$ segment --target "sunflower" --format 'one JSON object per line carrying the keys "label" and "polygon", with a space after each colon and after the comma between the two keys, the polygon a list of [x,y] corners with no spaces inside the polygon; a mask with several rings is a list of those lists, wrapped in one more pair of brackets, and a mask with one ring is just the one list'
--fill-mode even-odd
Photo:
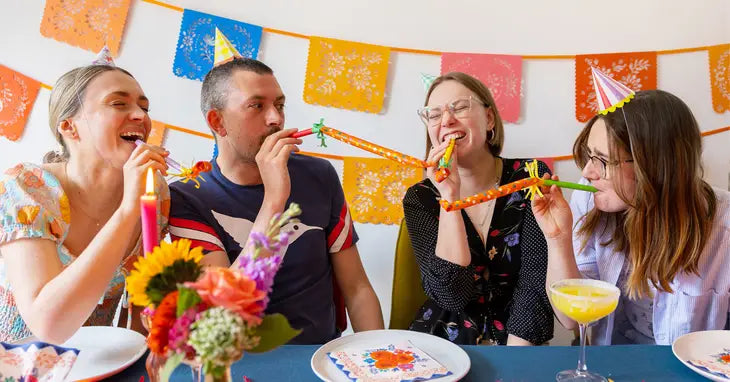
{"label": "sunflower", "polygon": [[202,246],[190,249],[191,241],[186,239],[180,239],[170,244],[164,241],[145,257],[141,258],[134,263],[134,268],[126,279],[130,302],[135,305],[142,306],[158,305],[167,294],[177,289],[177,284],[197,280],[201,271],[200,261],[203,257]]}

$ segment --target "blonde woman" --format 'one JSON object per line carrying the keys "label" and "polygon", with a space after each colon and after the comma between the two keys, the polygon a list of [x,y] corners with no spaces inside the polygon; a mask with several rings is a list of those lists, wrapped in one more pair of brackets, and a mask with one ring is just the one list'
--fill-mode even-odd
{"label": "blonde woman", "polygon": [[[106,65],[93,65],[72,70],[61,77],[54,86],[50,99],[49,110],[50,128],[62,149],[48,154],[43,165],[22,163],[6,171],[0,186],[0,317],[0,341],[13,342],[32,336],[46,342],[62,343],[83,325],[111,325],[116,312],[125,322],[126,315],[117,312],[124,287],[124,273],[141,253],[139,199],[144,190],[145,174],[148,168],[166,173],[165,150],[147,145],[135,146],[135,139],[146,139],[150,131],[149,102],[136,80],[126,70]],[[169,210],[169,193],[163,178],[157,181],[163,215]],[[166,219],[161,219],[160,226],[166,226]]]}
{"label": "blonde woman", "polygon": [[[658,90],[637,92],[635,99],[616,112],[590,120],[574,144],[574,155],[585,179],[599,190],[595,194],[574,191],[570,206],[555,186],[542,198],[535,199],[532,206],[535,216],[547,239],[549,251],[547,284],[566,278],[584,278],[599,279],[618,286],[622,291],[617,310],[592,328],[592,344],[601,345],[633,343],[669,345],[681,335],[693,331],[728,328],[730,304],[730,196],[728,192],[710,187],[702,178],[701,137],[697,123],[687,105],[674,95]],[[559,319],[568,328],[574,328],[576,323],[556,311]]]}
{"label": "blonde woman", "polygon": [[[409,188],[403,202],[405,220],[422,277],[423,288],[429,298],[421,308],[410,326],[410,330],[430,333],[460,344],[482,344],[521,345],[542,344],[553,337],[553,313],[544,287],[547,262],[547,249],[544,238],[534,219],[529,201],[523,193],[517,193],[459,211],[446,212],[439,205],[439,199],[455,200],[527,177],[524,165],[531,160],[500,157],[504,139],[504,128],[490,91],[481,81],[464,73],[456,72],[443,75],[434,81],[427,94],[424,107],[419,113],[426,126],[429,150],[428,161],[439,161],[452,137],[457,142],[453,152],[451,175],[440,184],[433,180],[434,170],[429,168],[427,179]],[[544,163],[540,162],[540,174],[549,171]]]}

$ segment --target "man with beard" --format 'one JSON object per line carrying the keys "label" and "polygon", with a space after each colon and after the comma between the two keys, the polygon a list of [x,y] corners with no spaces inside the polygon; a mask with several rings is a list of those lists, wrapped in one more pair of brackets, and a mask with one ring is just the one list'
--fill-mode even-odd
{"label": "man with beard", "polygon": [[218,153],[211,162],[213,167],[198,190],[190,183],[175,182],[170,186],[172,203],[170,232],[174,239],[185,238],[192,240],[194,246],[202,246],[206,253],[203,263],[208,265],[237,267],[237,257],[251,245],[248,235],[252,231],[263,232],[274,215],[283,212],[292,201],[301,205],[300,222],[284,228],[294,230],[280,270],[276,276],[267,313],[282,313],[288,318],[292,327],[304,330],[290,344],[321,344],[338,337],[346,324],[343,306],[336,306],[344,300],[354,331],[382,329],[384,325],[380,305],[363,267],[355,244],[358,240],[337,174],[328,161],[296,154],[301,140],[289,137],[297,129],[283,129],[285,97],[271,69],[263,63],[252,59],[236,58],[213,68],[205,77],[201,92],[201,109],[216,140]]}

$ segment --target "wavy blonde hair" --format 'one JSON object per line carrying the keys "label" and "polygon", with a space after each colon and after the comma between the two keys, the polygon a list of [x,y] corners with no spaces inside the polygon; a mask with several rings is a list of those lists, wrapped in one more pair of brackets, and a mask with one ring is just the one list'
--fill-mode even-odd
{"label": "wavy blonde hair", "polygon": [[128,75],[134,78],[128,71],[114,66],[104,65],[90,65],[76,68],[62,75],[56,82],[51,93],[49,103],[49,127],[60,147],[59,150],[53,150],[44,155],[43,159],[43,163],[66,162],[69,158],[69,153],[63,138],[58,130],[59,124],[63,121],[76,115],[81,108],[84,94],[91,81],[103,73],[110,71],[119,71]]}

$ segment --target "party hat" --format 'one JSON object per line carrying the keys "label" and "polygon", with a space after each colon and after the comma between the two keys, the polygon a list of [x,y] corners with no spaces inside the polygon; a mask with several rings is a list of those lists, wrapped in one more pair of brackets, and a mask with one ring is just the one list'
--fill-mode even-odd
{"label": "party hat", "polygon": [[635,92],[626,86],[608,76],[594,67],[591,67],[594,86],[599,113],[605,115],[610,112],[614,112],[618,108],[620,108],[634,97]]}
{"label": "party hat", "polygon": [[421,73],[421,79],[425,88],[425,90],[428,90],[433,82],[437,77],[437,76],[425,73]]}
{"label": "party hat", "polygon": [[241,54],[239,53],[231,43],[220,30],[216,27],[215,49],[214,66],[217,66],[232,60],[235,58],[242,58]]}
{"label": "party hat", "polygon": [[92,61],[91,65],[102,65],[115,66],[115,64],[110,53],[110,52],[109,48],[105,45],[97,55],[95,59]]}

